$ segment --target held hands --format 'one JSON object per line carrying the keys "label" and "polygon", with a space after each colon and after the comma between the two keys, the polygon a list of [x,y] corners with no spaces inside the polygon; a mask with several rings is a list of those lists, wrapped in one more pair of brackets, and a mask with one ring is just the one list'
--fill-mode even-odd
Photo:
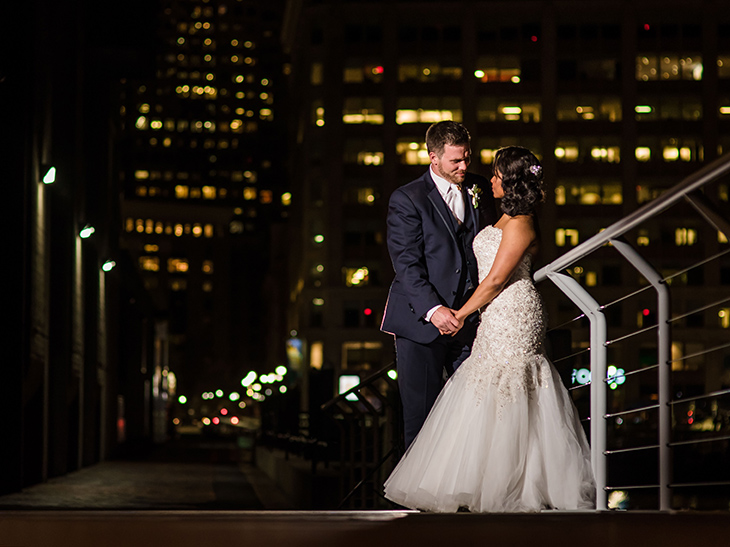
{"label": "held hands", "polygon": [[463,325],[463,320],[457,319],[452,309],[442,306],[434,312],[431,318],[431,323],[439,329],[440,334],[453,336],[460,330]]}

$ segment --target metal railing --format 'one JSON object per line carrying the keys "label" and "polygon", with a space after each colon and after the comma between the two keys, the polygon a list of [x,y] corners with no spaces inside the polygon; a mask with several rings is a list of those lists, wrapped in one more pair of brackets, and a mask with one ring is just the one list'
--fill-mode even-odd
{"label": "metal railing", "polygon": [[[672,398],[672,367],[675,363],[730,348],[730,343],[721,343],[696,353],[680,357],[672,357],[672,327],[677,321],[722,305],[730,300],[728,295],[718,295],[709,303],[701,305],[686,313],[673,315],[671,303],[671,284],[677,277],[701,267],[717,266],[722,258],[730,253],[729,248],[697,261],[678,272],[665,276],[628,242],[627,237],[631,231],[650,222],[677,204],[688,202],[698,215],[714,229],[730,238],[730,224],[726,215],[719,212],[717,206],[702,193],[702,189],[730,174],[730,155],[726,155],[713,162],[626,217],[616,222],[539,270],[533,275],[536,283],[549,280],[581,310],[582,314],[575,318],[589,320],[590,378],[590,433],[593,467],[597,483],[597,510],[608,509],[608,491],[635,488],[656,488],[659,492],[658,508],[663,511],[671,509],[671,494],[673,488],[726,483],[727,481],[674,482],[672,476],[672,449],[689,444],[726,441],[730,436],[717,435],[699,440],[672,440],[672,408],[693,400],[715,400],[730,394],[730,390],[718,390],[691,398]],[[607,413],[607,395],[610,384],[616,381],[617,376],[607,377],[607,349],[613,345],[634,340],[656,329],[656,363],[621,374],[621,379],[627,381],[649,371],[657,371],[657,403]],[[599,303],[569,269],[607,246],[613,249],[648,282],[647,286],[605,304]],[[656,324],[609,339],[605,309],[650,290],[656,293]],[[607,485],[608,456],[625,453],[658,450],[658,483],[614,486]],[[626,415],[658,412],[656,442],[626,448],[607,450],[607,419],[622,420]],[[583,349],[563,359],[571,359],[587,350]]]}
{"label": "metal railing", "polygon": [[382,484],[385,479],[384,472],[391,470],[383,465],[391,459],[400,455],[402,442],[400,401],[398,395],[397,381],[394,376],[395,363],[390,363],[352,388],[322,405],[321,409],[331,414],[340,428],[341,502],[339,508],[375,508],[386,503],[382,497]]}

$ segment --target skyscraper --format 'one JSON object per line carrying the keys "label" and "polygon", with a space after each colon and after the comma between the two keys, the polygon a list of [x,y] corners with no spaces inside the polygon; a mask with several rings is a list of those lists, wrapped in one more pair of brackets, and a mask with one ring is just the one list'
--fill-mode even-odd
{"label": "skyscraper", "polygon": [[190,398],[208,389],[230,389],[249,369],[258,369],[275,360],[276,347],[283,356],[283,343],[277,343],[270,321],[276,321],[275,296],[262,294],[269,270],[269,248],[277,245],[274,234],[286,219],[290,196],[282,162],[285,145],[284,63],[279,44],[281,2],[163,0],[160,4],[156,78],[149,81],[127,81],[122,84],[119,118],[120,147],[117,165],[122,194],[123,243],[137,263],[159,313],[155,366],[159,371],[152,383],[164,382],[164,376],[174,372],[180,390]]}

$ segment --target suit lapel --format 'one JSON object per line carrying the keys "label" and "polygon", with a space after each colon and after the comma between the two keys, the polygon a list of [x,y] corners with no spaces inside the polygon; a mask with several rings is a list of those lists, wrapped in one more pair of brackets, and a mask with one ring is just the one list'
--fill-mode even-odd
{"label": "suit lapel", "polygon": [[426,173],[425,180],[428,190],[427,197],[432,204],[436,212],[443,222],[455,244],[458,244],[456,238],[456,230],[458,226],[453,214],[448,207],[428,172]]}

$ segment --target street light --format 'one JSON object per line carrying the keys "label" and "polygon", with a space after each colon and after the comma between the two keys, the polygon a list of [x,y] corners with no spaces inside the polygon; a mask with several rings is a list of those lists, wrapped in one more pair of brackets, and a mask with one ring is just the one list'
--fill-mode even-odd
{"label": "street light", "polygon": [[87,239],[88,238],[95,232],[95,228],[92,226],[88,224],[86,224],[79,233],[79,237],[83,239]]}
{"label": "street light", "polygon": [[108,272],[112,270],[116,265],[116,262],[113,260],[107,260],[101,267],[101,268],[104,272]]}
{"label": "street light", "polygon": [[56,168],[52,166],[50,166],[43,177],[42,182],[45,184],[51,184],[55,182],[56,172]]}

